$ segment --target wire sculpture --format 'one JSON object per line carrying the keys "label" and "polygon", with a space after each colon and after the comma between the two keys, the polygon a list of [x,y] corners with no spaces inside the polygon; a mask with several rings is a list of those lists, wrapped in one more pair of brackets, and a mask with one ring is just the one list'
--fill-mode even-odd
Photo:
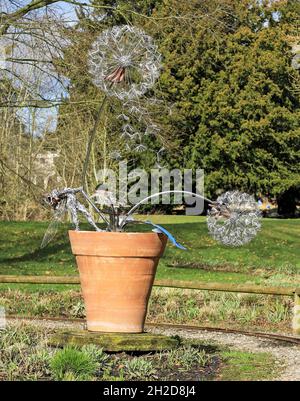
{"label": "wire sculpture", "polygon": [[230,191],[223,194],[217,198],[217,201],[212,204],[207,217],[207,223],[208,229],[213,238],[225,245],[232,246],[240,246],[250,242],[254,238],[261,227],[261,221],[262,215],[253,196],[236,191]]}
{"label": "wire sculpture", "polygon": [[161,57],[151,37],[146,35],[144,31],[138,28],[127,25],[122,25],[107,29],[100,34],[95,41],[89,54],[89,71],[93,78],[93,83],[109,95],[116,97],[121,100],[136,98],[144,94],[147,90],[153,86],[160,73],[161,61]]}
{"label": "wire sculpture", "polygon": [[[57,225],[68,210],[71,214],[71,218],[76,230],[79,230],[78,212],[81,212],[90,224],[94,227],[96,231],[103,231],[98,228],[91,215],[87,210],[77,199],[77,194],[81,193],[84,197],[101,217],[107,225],[106,231],[122,231],[127,224],[132,223],[139,223],[152,224],[157,231],[158,226],[148,221],[138,221],[133,218],[133,212],[146,201],[154,197],[168,193],[177,193],[188,194],[206,200],[209,204],[211,208],[208,212],[207,221],[208,230],[215,240],[227,246],[241,246],[249,242],[254,238],[261,227],[261,221],[262,215],[253,196],[236,191],[224,192],[215,202],[199,194],[180,190],[172,190],[155,193],[145,198],[132,207],[126,214],[123,210],[127,207],[126,203],[118,201],[114,194],[106,190],[100,188],[89,198],[82,188],[64,188],[62,191],[54,190],[45,197],[45,202],[53,208],[54,212],[54,218],[45,234],[41,247],[45,246],[49,243],[56,233]],[[182,249],[184,248],[175,241],[172,235],[168,232],[168,236],[175,245]],[[98,209],[95,204],[96,203],[109,207],[105,211]],[[162,227],[160,232],[167,232]],[[95,203],[90,198],[95,198]]]}
{"label": "wire sculpture", "polygon": [[61,223],[66,213],[69,212],[71,217],[72,222],[75,226],[75,230],[80,230],[79,225],[78,212],[82,213],[86,219],[92,226],[96,231],[103,231],[98,228],[92,216],[86,208],[82,203],[78,201],[77,196],[78,193],[82,193],[85,198],[89,198],[87,196],[81,188],[65,188],[61,190],[54,189],[48,194],[44,198],[44,202],[51,207],[54,212],[53,219],[45,233],[40,247],[43,248],[55,237],[59,223]]}
{"label": "wire sculpture", "polygon": [[[54,211],[54,219],[46,233],[42,245],[45,246],[53,236],[53,229],[68,210],[76,230],[79,230],[78,212],[82,213],[88,222],[93,226],[96,231],[101,231],[86,208],[77,199],[78,194],[82,195],[106,224],[106,231],[121,231],[130,223],[149,224],[153,226],[153,230],[165,233],[175,246],[185,250],[166,229],[151,222],[135,220],[133,214],[137,208],[148,200],[159,195],[175,193],[187,194],[207,201],[210,207],[207,218],[208,229],[213,238],[223,244],[231,246],[240,246],[249,242],[255,237],[261,226],[261,215],[254,197],[237,191],[225,192],[215,202],[199,194],[180,190],[173,190],[158,192],[141,200],[128,211],[126,201],[121,201],[111,192],[105,189],[105,183],[96,189],[95,193],[90,197],[84,191],[86,183],[86,173],[93,142],[108,95],[115,97],[122,101],[122,110],[115,120],[120,128],[119,136],[124,142],[125,151],[133,153],[139,153],[147,150],[156,154],[156,167],[162,168],[165,151],[165,147],[154,151],[147,146],[143,141],[145,137],[158,136],[160,129],[160,124],[153,121],[151,113],[162,114],[163,103],[154,98],[143,100],[139,99],[147,90],[153,86],[159,75],[161,58],[151,37],[145,34],[141,29],[127,25],[123,25],[104,30],[96,39],[89,54],[89,70],[95,85],[102,89],[106,94],[99,108],[93,129],[90,135],[83,170],[83,186],[79,188],[65,188],[61,190],[55,190],[46,196],[46,201]],[[118,148],[109,153],[111,159],[118,160],[123,156]],[[104,209],[99,209],[96,204],[100,205]]]}

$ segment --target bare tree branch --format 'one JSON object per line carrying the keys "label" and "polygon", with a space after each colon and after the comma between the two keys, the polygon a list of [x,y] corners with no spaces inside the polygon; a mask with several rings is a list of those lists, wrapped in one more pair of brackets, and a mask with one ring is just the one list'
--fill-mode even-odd
{"label": "bare tree branch", "polygon": [[1,13],[0,15],[1,19],[1,24],[0,35],[4,35],[8,30],[11,24],[15,21],[21,18],[31,11],[34,10],[38,9],[51,4],[58,2],[58,0],[32,0],[30,3],[14,12],[9,14],[5,13]]}

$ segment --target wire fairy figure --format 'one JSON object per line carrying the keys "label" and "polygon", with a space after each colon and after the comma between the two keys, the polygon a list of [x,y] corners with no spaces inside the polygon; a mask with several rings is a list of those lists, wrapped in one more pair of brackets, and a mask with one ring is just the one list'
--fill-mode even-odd
{"label": "wire fairy figure", "polygon": [[97,211],[101,216],[101,213],[97,207],[92,203],[83,190],[81,186],[80,188],[65,188],[61,190],[55,189],[45,196],[43,200],[48,205],[52,208],[54,213],[53,218],[45,233],[40,247],[43,248],[55,237],[59,225],[63,220],[66,213],[70,213],[71,219],[75,227],[75,230],[79,231],[79,224],[78,213],[82,214],[93,228],[97,231],[103,231],[96,224],[91,214],[81,202],[77,199],[77,195],[81,193]]}

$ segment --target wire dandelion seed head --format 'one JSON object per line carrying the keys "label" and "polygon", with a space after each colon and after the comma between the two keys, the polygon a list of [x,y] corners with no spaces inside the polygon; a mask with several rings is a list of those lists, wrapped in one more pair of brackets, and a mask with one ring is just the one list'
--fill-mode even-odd
{"label": "wire dandelion seed head", "polygon": [[253,196],[236,191],[230,191],[221,195],[213,205],[207,216],[207,221],[208,229],[213,238],[223,244],[230,246],[241,246],[249,242],[254,238],[261,227],[261,213]]}
{"label": "wire dandelion seed head", "polygon": [[114,150],[110,152],[109,157],[113,160],[118,161],[122,160],[122,156],[120,152],[116,150]]}
{"label": "wire dandelion seed head", "polygon": [[158,137],[160,130],[160,128],[158,124],[152,120],[152,116],[147,107],[148,103],[141,104],[139,100],[131,101],[133,100],[124,102],[122,112],[117,117],[118,123],[120,126],[120,137],[123,141],[126,151],[136,153],[141,153],[152,148],[148,145],[153,137]]}
{"label": "wire dandelion seed head", "polygon": [[161,57],[151,37],[147,35],[141,29],[127,25],[113,27],[102,32],[95,41],[89,54],[89,71],[93,78],[93,83],[109,95],[114,96],[122,100],[127,100],[137,98],[144,94],[147,90],[153,86],[160,73]]}
{"label": "wire dandelion seed head", "polygon": [[300,45],[298,44],[294,44],[292,47],[292,52],[293,56],[291,64],[292,68],[296,69],[296,70],[300,69]]}
{"label": "wire dandelion seed head", "polygon": [[139,145],[138,143],[134,149],[135,152],[139,153],[143,152],[147,150],[147,146],[141,143]]}
{"label": "wire dandelion seed head", "polygon": [[300,69],[300,53],[299,53],[295,55],[292,60],[292,68],[296,69],[296,70]]}
{"label": "wire dandelion seed head", "polygon": [[148,136],[152,136],[154,137],[158,135],[160,131],[160,129],[157,124],[153,123],[149,125],[148,125],[145,131],[145,135]]}
{"label": "wire dandelion seed head", "polygon": [[166,153],[166,149],[163,147],[156,152],[156,157],[155,168],[160,169],[165,168],[166,166],[164,161],[164,157]]}

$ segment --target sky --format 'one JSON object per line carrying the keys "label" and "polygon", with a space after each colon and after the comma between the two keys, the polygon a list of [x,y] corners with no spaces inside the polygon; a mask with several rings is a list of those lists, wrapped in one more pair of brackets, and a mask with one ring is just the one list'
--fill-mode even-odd
{"label": "sky", "polygon": [[[61,10],[61,14],[64,15],[65,18],[70,21],[76,21],[76,17],[75,8],[72,4],[66,3],[62,1],[59,2],[54,5],[50,7],[52,7],[58,10]],[[84,4],[88,4],[91,2],[88,0],[78,0],[75,2]]]}
{"label": "sky", "polygon": [[[19,109],[18,114],[22,120],[25,125],[27,132],[35,136],[39,135],[46,130],[51,131],[55,131],[57,125],[58,107],[49,108],[35,109],[33,114],[32,110],[25,108]],[[77,19],[75,11],[75,7],[71,4],[61,1],[48,7],[49,10],[54,10],[59,15],[61,15],[66,22],[71,24],[76,22]],[[0,11],[6,7],[6,11],[8,11],[9,0],[0,0]],[[77,2],[85,4],[89,3],[89,0],[77,0]],[[24,6],[30,2],[27,0],[25,1],[20,1],[19,4]],[[67,96],[67,93],[63,87],[60,92],[65,96]],[[45,12],[46,8],[39,10],[39,12],[41,15]],[[35,123],[33,123],[33,116],[34,114]]]}
{"label": "sky", "polygon": [[[15,0],[17,1],[11,0],[0,0],[0,12],[8,12],[27,5],[32,1],[30,0]],[[59,1],[59,2],[52,5],[48,6],[48,8],[60,7],[65,12],[69,12],[71,16],[75,15],[73,10],[74,6],[63,1]],[[88,0],[76,0],[77,3],[81,3],[88,4],[91,2]]]}

